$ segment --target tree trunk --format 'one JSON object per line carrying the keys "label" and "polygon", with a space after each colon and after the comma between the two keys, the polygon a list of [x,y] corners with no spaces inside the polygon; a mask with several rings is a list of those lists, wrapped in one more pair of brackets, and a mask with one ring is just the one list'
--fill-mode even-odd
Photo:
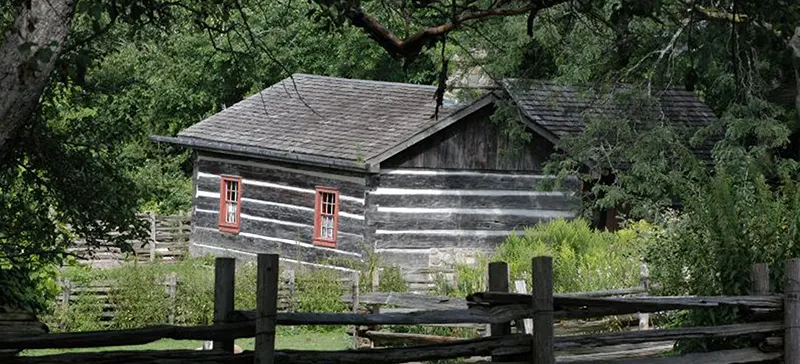
{"label": "tree trunk", "polygon": [[0,103],[0,163],[2,163],[11,149],[20,129],[32,120],[41,96],[68,34],[76,0],[31,0],[22,2],[17,11],[13,25],[6,35],[0,48]]}

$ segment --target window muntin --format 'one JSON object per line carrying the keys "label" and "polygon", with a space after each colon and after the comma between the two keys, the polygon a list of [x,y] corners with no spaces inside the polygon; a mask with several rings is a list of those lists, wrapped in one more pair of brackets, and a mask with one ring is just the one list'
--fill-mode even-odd
{"label": "window muntin", "polygon": [[220,208],[219,227],[221,231],[238,233],[240,228],[241,218],[240,214],[241,208],[241,179],[237,177],[230,177],[222,176],[220,183]]}
{"label": "window muntin", "polygon": [[314,244],[323,246],[332,247],[336,246],[338,231],[338,218],[340,202],[339,195],[339,190],[325,187],[317,187],[316,191],[315,204]]}

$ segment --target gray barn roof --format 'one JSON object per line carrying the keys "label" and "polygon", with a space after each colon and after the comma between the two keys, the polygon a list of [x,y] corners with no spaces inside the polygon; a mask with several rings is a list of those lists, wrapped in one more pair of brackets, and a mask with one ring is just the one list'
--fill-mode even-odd
{"label": "gray barn roof", "polygon": [[[294,74],[292,78],[288,78],[180,132],[177,138],[188,139],[285,152],[302,155],[317,156],[354,162],[368,160],[407,139],[429,126],[436,124],[438,120],[432,117],[435,110],[434,94],[437,87],[410,84],[357,80],[301,74]],[[455,111],[456,107],[446,105],[439,110],[439,120],[444,119]]]}
{"label": "gray barn roof", "polygon": [[[579,134],[583,131],[586,118],[601,117],[605,114],[613,114],[617,115],[634,112],[640,117],[649,116],[663,117],[675,126],[695,129],[706,126],[713,122],[716,118],[712,111],[690,91],[675,89],[660,90],[655,92],[657,101],[655,105],[643,106],[630,105],[625,98],[615,99],[609,96],[612,90],[604,89],[599,90],[587,85],[566,86],[547,81],[513,80],[505,80],[503,84],[505,89],[511,96],[527,117],[544,128],[558,138]],[[632,89],[630,85],[615,85],[615,91],[620,95]]]}
{"label": "gray barn roof", "polygon": [[[492,102],[494,95],[487,94],[470,104],[457,106],[445,104],[440,110],[438,119],[432,118],[435,109],[434,86],[347,79],[303,74],[294,75],[180,132],[176,138],[156,137],[152,139],[198,148],[361,170],[371,168],[370,164],[378,163]],[[561,86],[550,82],[505,80],[500,83],[516,102],[534,130],[553,141],[583,131],[585,116],[631,112],[628,105],[608,101],[608,92],[594,92],[588,87]],[[666,90],[659,93],[656,111],[672,123],[695,130],[716,120],[713,112],[691,92],[679,90]]]}

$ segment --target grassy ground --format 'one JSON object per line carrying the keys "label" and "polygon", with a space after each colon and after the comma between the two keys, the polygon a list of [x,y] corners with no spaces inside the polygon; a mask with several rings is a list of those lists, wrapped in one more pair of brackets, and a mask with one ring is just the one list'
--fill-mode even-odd
{"label": "grassy ground", "polygon": [[[352,347],[352,338],[342,331],[326,332],[325,333],[304,331],[297,332],[279,332],[276,338],[276,348],[281,349],[326,350],[344,350]],[[166,339],[144,345],[78,349],[56,349],[26,350],[21,355],[34,356],[48,355],[72,352],[86,352],[132,350],[159,350],[182,349],[196,349],[202,347],[202,341],[187,341]],[[236,340],[236,344],[245,350],[254,350],[254,338]]]}

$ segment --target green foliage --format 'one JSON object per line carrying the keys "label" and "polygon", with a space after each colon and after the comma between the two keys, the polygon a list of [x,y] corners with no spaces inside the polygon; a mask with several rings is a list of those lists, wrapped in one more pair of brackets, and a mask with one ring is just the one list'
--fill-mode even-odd
{"label": "green foliage", "polygon": [[113,326],[119,328],[130,328],[155,325],[163,323],[168,314],[169,300],[165,292],[165,287],[163,283],[165,278],[157,269],[150,269],[143,267],[129,266],[121,268],[118,274],[114,274],[115,282],[109,298],[110,302],[115,305],[116,315],[113,321]]}
{"label": "green foliage", "polygon": [[[310,269],[308,270],[296,271],[295,279],[297,292],[296,307],[296,311],[301,312],[344,312],[348,311],[348,305],[341,300],[342,295],[349,292],[341,280],[343,278],[340,272],[328,269]],[[332,331],[340,329],[336,326],[305,326],[297,328],[301,330],[322,331]]]}
{"label": "green foliage", "polygon": [[256,306],[257,278],[257,267],[255,261],[241,262],[237,268],[235,279],[235,295],[234,302],[236,310],[253,310]]}
{"label": "green foliage", "polygon": [[[108,296],[108,303],[114,305],[115,316],[112,321],[104,322],[101,318],[104,303],[96,295],[86,294],[77,294],[66,310],[60,305],[50,306],[50,314],[43,317],[43,321],[49,325],[53,330],[72,331],[96,330],[106,328],[129,328],[165,324],[171,311],[175,316],[175,324],[184,325],[208,325],[212,323],[213,307],[213,266],[207,258],[188,259],[174,264],[159,263],[144,265],[130,263],[118,268],[108,269],[93,269],[86,267],[71,267],[61,272],[61,279],[69,280],[72,286],[78,289],[88,287],[93,283],[111,282],[112,288]],[[173,303],[167,294],[165,282],[169,274],[175,274],[178,280],[177,293]],[[254,290],[250,295],[255,296]]]}
{"label": "green foliage", "polygon": [[437,294],[462,296],[487,289],[486,275],[489,260],[508,262],[511,280],[524,280],[530,292],[531,286],[531,260],[537,256],[552,256],[554,263],[554,290],[561,293],[570,292],[626,288],[638,285],[641,268],[641,247],[640,236],[651,229],[649,224],[642,222],[636,224],[629,228],[614,232],[592,230],[586,221],[579,219],[570,221],[559,219],[535,225],[526,229],[522,235],[512,234],[501,244],[490,258],[479,256],[475,264],[455,264],[455,286],[440,277],[436,285]]}
{"label": "green foliage", "polygon": [[346,304],[342,302],[341,296],[348,292],[340,281],[342,277],[339,272],[327,269],[312,269],[304,272],[298,271],[295,278],[297,290],[300,292],[297,302],[297,311],[306,312],[345,312],[348,308]]}
{"label": "green foliage", "polygon": [[181,270],[176,272],[178,277],[178,282],[174,313],[177,324],[206,325],[213,325],[214,294],[214,287],[213,264],[207,260],[188,260],[183,266]]}
{"label": "green foliage", "polygon": [[[15,211],[0,216],[0,262],[3,270],[16,270],[15,279],[0,281],[0,290],[6,290],[7,283],[18,299],[31,298],[36,301],[4,301],[0,304],[37,310],[44,307],[48,294],[41,290],[51,267],[66,262],[65,249],[75,235],[81,236],[91,248],[102,244],[120,247],[124,250],[130,250],[127,240],[145,236],[145,223],[135,216],[137,189],[125,175],[125,165],[115,157],[115,134],[100,125],[88,125],[94,113],[92,109],[71,107],[71,102],[80,96],[73,87],[66,85],[53,88],[48,99],[42,103],[42,116],[45,120],[37,119],[24,132],[31,138],[13,150],[0,165],[0,204],[4,211]],[[108,236],[111,231],[119,231],[117,236]],[[31,291],[24,294],[19,289]]]}
{"label": "green foliage", "polygon": [[520,236],[512,234],[498,249],[493,257],[494,261],[508,261],[511,273],[511,279],[525,279],[530,289],[531,269],[531,261],[533,257],[543,255],[552,256],[554,261],[554,291],[561,292],[587,291],[630,287],[636,285],[639,279],[640,259],[635,249],[635,235],[625,230],[613,233],[591,229],[586,221],[580,219],[569,221],[558,219],[526,229],[524,235]]}
{"label": "green foliage", "polygon": [[53,265],[48,261],[41,262],[35,257],[25,264],[13,264],[0,258],[0,294],[0,307],[14,308],[34,312],[41,312],[45,310],[48,302],[52,300],[59,291],[56,281],[57,271]]}
{"label": "green foliage", "polygon": [[[685,205],[682,211],[667,214],[663,224],[664,228],[653,232],[648,238],[647,259],[652,267],[651,280],[662,285],[662,294],[677,295],[745,295],[749,293],[751,268],[753,263],[769,263],[773,288],[780,292],[785,260],[800,256],[800,187],[796,173],[786,175],[779,181],[770,184],[758,170],[756,160],[744,153],[732,163],[723,163],[708,183],[697,187],[684,198]],[[704,311],[690,312],[677,317],[675,324],[706,325],[731,323],[741,319],[741,314],[736,308],[710,312]],[[683,341],[679,346],[682,350],[691,351],[727,347],[736,343],[728,340],[709,341]],[[787,169],[796,171],[796,167]]]}
{"label": "green foliage", "polygon": [[703,177],[705,165],[693,155],[688,142],[693,135],[687,131],[674,126],[665,120],[654,98],[632,90],[622,90],[607,95],[603,89],[584,91],[599,98],[599,102],[626,108],[626,112],[622,114],[587,112],[584,118],[586,125],[584,132],[578,135],[562,138],[556,146],[562,151],[556,155],[546,164],[545,171],[562,176],[577,176],[585,182],[582,207],[584,216],[591,217],[603,209],[615,207],[632,219],[653,219],[665,208],[672,206],[684,186]]}
{"label": "green foliage", "polygon": [[507,102],[499,102],[495,112],[490,116],[490,120],[494,123],[500,126],[504,137],[506,138],[507,148],[500,151],[500,157],[506,163],[516,160],[524,156],[525,149],[531,140],[532,136],[527,127],[520,118],[519,107],[515,103]]}
{"label": "green foliage", "polygon": [[409,291],[408,283],[403,276],[401,270],[398,266],[390,265],[382,268],[379,277],[379,284],[378,288],[380,292],[393,292],[404,293]]}

